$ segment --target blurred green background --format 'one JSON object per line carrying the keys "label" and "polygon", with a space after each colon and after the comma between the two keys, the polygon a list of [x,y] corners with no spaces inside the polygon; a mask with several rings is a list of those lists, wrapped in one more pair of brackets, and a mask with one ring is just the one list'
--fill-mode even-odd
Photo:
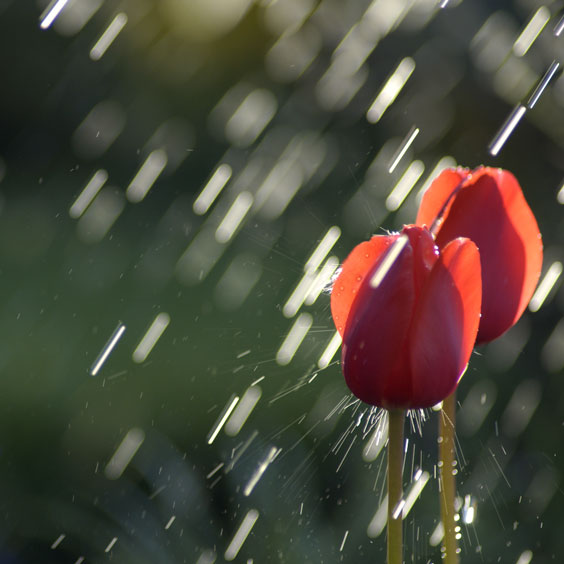
{"label": "blurred green background", "polygon": [[[562,260],[562,218],[564,163],[564,80],[557,74],[495,158],[487,148],[516,103],[525,100],[552,62],[562,61],[564,38],[557,33],[563,3],[517,0],[512,2],[409,0],[232,0],[73,0],[55,2],[0,0],[0,562],[189,562],[385,562],[385,536],[368,530],[384,496],[384,458],[365,451],[382,416],[350,398],[338,366],[339,352],[323,357],[334,333],[327,291],[303,305],[291,299],[320,240],[331,242],[313,273],[327,274],[363,238],[414,221],[418,194],[439,165],[500,166],[515,173],[537,218],[546,243],[543,275]],[[459,435],[462,562],[559,563],[564,557],[562,497],[564,298],[557,276],[544,302],[497,342],[476,351],[460,387]],[[409,426],[405,488],[419,467],[431,477],[405,521],[406,562],[439,563],[435,412],[424,413],[423,434]],[[248,420],[216,426],[235,398],[248,407]],[[390,164],[415,127],[419,132],[391,173]],[[304,338],[295,349],[281,348],[287,336],[301,330]],[[390,76],[402,87],[382,105]],[[238,534],[250,523],[254,526],[244,542]],[[111,351],[104,347],[121,326]],[[388,196],[403,189],[401,201]]]}

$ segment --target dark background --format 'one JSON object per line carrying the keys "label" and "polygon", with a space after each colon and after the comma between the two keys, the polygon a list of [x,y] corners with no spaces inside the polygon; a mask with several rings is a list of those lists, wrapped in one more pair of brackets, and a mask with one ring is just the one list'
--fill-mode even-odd
{"label": "dark background", "polygon": [[[552,62],[562,60],[564,38],[552,33],[560,18],[561,2],[450,1],[442,10],[435,1],[386,0],[370,1],[300,0],[217,2],[166,0],[70,0],[50,29],[40,29],[46,2],[2,0],[0,14],[0,562],[224,562],[225,551],[249,509],[260,514],[236,562],[384,562],[385,534],[369,539],[366,528],[383,499],[383,455],[368,463],[361,453],[379,416],[349,398],[337,361],[320,371],[316,363],[333,334],[327,292],[300,311],[311,314],[311,327],[291,362],[280,365],[275,356],[295,319],[283,316],[282,307],[303,275],[306,260],[331,225],[343,231],[331,253],[342,260],[361,239],[415,220],[416,194],[443,156],[469,168],[484,164],[507,168],[516,175],[539,222],[545,245],[544,272],[562,257],[562,209],[557,197],[564,175],[564,79],[555,78],[494,159],[486,148],[516,103],[525,99]],[[560,320],[564,297],[558,281],[538,313],[526,312],[519,324],[494,344],[477,349],[459,389],[460,496],[476,515],[462,530],[462,562],[547,563],[564,559],[562,493],[564,402],[564,328]],[[405,486],[419,467],[432,477],[405,522],[406,562],[440,562],[440,550],[429,542],[438,521],[435,413],[428,412],[421,435],[409,426]],[[225,406],[260,378],[261,398],[236,437],[220,432],[210,446],[208,436]],[[402,91],[377,123],[367,121],[366,111],[403,58],[411,56],[416,66]],[[164,148],[168,163],[142,202],[129,202],[124,193],[149,152]],[[212,236],[233,201],[243,190],[255,195],[255,202],[231,241],[219,245]],[[232,167],[232,177],[206,215],[193,213],[193,202],[221,162]],[[144,440],[118,480],[106,477],[107,463],[130,430],[142,430]],[[414,160],[424,172],[397,213],[386,210],[386,197]],[[170,323],[144,363],[133,362],[133,351],[159,311],[169,313]],[[80,219],[68,216],[72,204],[98,169],[107,170],[107,185]],[[259,207],[259,189],[273,169],[277,171],[274,194],[300,186],[286,208]],[[513,43],[540,7],[540,17],[550,18],[539,37],[522,57]],[[89,52],[118,12],[127,14],[127,24],[98,61]],[[96,376],[88,372],[120,321],[125,332]],[[413,126],[421,131],[392,174],[387,165]],[[249,496],[243,490],[272,449],[281,449]],[[253,101],[237,126],[230,118],[248,94]],[[265,121],[253,134],[244,134],[254,118]]]}

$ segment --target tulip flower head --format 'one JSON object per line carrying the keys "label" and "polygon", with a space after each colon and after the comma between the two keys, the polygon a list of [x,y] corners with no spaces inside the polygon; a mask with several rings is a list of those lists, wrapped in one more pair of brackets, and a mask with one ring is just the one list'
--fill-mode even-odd
{"label": "tulip flower head", "polygon": [[464,168],[446,169],[433,182],[423,197],[416,220],[416,225],[427,225],[436,237],[436,244],[442,249],[452,240],[460,236],[470,238],[479,248],[482,273],[482,316],[477,339],[478,343],[488,342],[500,336],[518,321],[531,298],[541,273],[543,253],[542,238],[535,218],[524,197],[519,183],[509,171],[495,168],[481,167],[473,171]]}
{"label": "tulip flower head", "polygon": [[[346,260],[334,284],[331,297],[332,314],[338,331],[343,339],[342,368],[348,386],[358,398],[370,404],[386,408],[420,408],[432,406],[452,393],[465,369],[474,345],[480,320],[481,292],[480,256],[476,246],[469,238],[457,237],[439,250],[428,228],[413,225],[404,227],[401,234],[375,236],[355,247]],[[392,252],[396,255],[392,261],[385,261]]]}

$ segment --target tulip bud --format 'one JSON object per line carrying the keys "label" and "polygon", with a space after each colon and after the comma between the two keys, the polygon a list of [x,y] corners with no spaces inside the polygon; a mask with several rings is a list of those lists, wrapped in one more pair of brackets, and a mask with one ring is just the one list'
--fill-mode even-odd
{"label": "tulip bud", "polygon": [[[425,227],[405,226],[401,235],[377,236],[357,246],[345,261],[332,290],[331,305],[334,322],[343,339],[342,368],[348,386],[358,398],[370,404],[388,408],[420,408],[432,406],[452,393],[465,369],[474,345],[480,318],[481,292],[480,259],[476,245],[468,239],[457,238],[439,251],[430,232]],[[391,263],[386,266],[386,260],[401,236],[405,244]],[[383,265],[387,270],[382,276]]]}
{"label": "tulip bud", "polygon": [[428,226],[436,237],[436,244],[442,249],[452,240],[458,237],[467,237],[476,244],[480,252],[482,275],[482,316],[477,339],[478,343],[491,341],[506,331],[518,321],[531,298],[540,276],[543,253],[542,240],[536,220],[523,195],[520,185],[510,172],[495,168],[481,167],[473,171],[461,168],[444,170],[433,182],[423,197],[415,224]]}

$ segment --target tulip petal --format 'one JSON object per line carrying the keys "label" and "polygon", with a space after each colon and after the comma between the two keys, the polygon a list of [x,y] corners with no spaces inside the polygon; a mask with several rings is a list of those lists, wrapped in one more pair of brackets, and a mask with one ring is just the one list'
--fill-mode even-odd
{"label": "tulip petal", "polygon": [[403,228],[402,233],[408,236],[410,245],[413,251],[413,257],[414,289],[415,301],[417,301],[422,287],[425,283],[433,266],[438,258],[439,252],[431,233],[427,229],[412,225],[408,225]]}
{"label": "tulip petal", "polygon": [[499,169],[482,167],[470,175],[451,206],[438,232],[436,241],[440,248],[453,239],[460,236],[470,238],[479,248],[481,261],[483,294],[482,307],[482,318],[477,339],[479,343],[491,341],[509,329],[519,318],[528,304],[539,278],[542,266],[542,241],[536,220],[524,197],[518,182],[510,172]]}
{"label": "tulip petal", "polygon": [[[360,288],[351,310],[343,342],[342,355],[342,368],[348,387],[358,398],[370,404],[385,407],[400,406],[411,399],[411,389],[406,342],[414,305],[413,252],[409,244],[401,252],[378,287],[373,288],[368,277]],[[377,266],[369,273],[374,273]]]}
{"label": "tulip petal", "polygon": [[452,393],[465,369],[470,357],[475,341],[480,320],[481,293],[480,257],[476,245],[468,239],[458,238],[449,243],[443,250],[439,259],[433,268],[416,306],[410,333],[408,348],[410,355],[410,362],[414,403],[410,407],[418,408],[432,406]]}
{"label": "tulip petal", "polygon": [[397,238],[397,236],[374,236],[369,240],[356,246],[344,262],[340,273],[333,285],[331,296],[331,310],[333,319],[339,334],[343,337],[351,307],[364,280],[373,269],[383,254]]}
{"label": "tulip petal", "polygon": [[443,216],[447,214],[449,208],[452,203],[449,199],[469,174],[469,169],[459,168],[453,169],[445,169],[435,178],[424,194],[420,204],[415,224],[420,226],[425,225],[430,229],[438,218],[439,220],[439,214]]}

